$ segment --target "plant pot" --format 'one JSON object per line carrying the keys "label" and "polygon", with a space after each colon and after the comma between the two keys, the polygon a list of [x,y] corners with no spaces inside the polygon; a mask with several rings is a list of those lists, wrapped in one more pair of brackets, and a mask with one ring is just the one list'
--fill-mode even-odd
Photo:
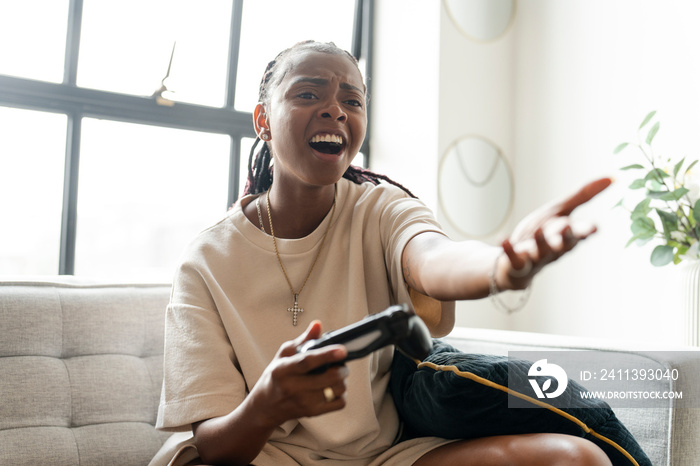
{"label": "plant pot", "polygon": [[683,306],[685,318],[685,328],[686,344],[694,346],[700,346],[700,260],[691,260],[680,265],[683,267],[683,285],[682,289],[683,297]]}

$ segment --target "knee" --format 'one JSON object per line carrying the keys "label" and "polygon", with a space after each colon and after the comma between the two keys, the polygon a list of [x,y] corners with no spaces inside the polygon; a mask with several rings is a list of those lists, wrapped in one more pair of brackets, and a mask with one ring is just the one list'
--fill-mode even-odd
{"label": "knee", "polygon": [[602,449],[590,441],[582,438],[566,435],[558,435],[554,438],[548,438],[549,448],[545,448],[544,454],[551,460],[547,463],[553,466],[612,466],[612,463]]}

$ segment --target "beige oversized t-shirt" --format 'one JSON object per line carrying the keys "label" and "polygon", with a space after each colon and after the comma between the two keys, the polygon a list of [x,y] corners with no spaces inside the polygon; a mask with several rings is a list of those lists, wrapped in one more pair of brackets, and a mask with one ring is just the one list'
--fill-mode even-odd
{"label": "beige oversized t-shirt", "polygon": [[[320,319],[324,332],[340,328],[397,303],[410,303],[401,268],[401,254],[409,239],[424,231],[441,231],[430,209],[392,185],[364,183],[359,185],[342,178],[337,185],[337,205],[334,217],[329,214],[314,232],[302,239],[277,239],[279,253],[295,290],[299,289],[313,261],[329,222],[333,222],[316,265],[299,297],[299,306],[304,309],[295,328],[289,308],[293,303],[293,297],[278,262],[271,237],[249,222],[241,210],[254,196],[243,197],[222,221],[201,233],[185,252],[174,282],[170,304],[167,308],[164,383],[157,424],[158,429],[174,431],[189,430],[193,422],[228,414],[239,405],[283,343],[299,336],[313,319]],[[289,421],[277,428],[254,463],[259,466],[338,464],[410,464],[424,453],[446,441],[439,439],[419,439],[395,445],[399,429],[399,419],[387,388],[394,347],[386,347],[365,358],[348,362],[347,403],[345,409],[320,416]]]}

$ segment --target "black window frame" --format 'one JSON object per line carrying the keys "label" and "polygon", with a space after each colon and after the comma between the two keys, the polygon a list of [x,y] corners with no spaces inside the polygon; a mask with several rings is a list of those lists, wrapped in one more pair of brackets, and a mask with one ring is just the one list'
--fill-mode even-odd
{"label": "black window frame", "polygon": [[[63,80],[60,84],[10,76],[0,74],[0,106],[33,110],[63,114],[67,116],[63,199],[60,240],[59,275],[74,275],[75,260],[81,131],[84,117],[230,135],[231,141],[227,207],[235,202],[239,192],[240,142],[243,137],[255,137],[251,113],[235,110],[235,90],[240,42],[243,0],[233,0],[229,44],[226,98],[224,107],[212,107],[178,102],[172,107],[159,105],[154,98],[83,88],[76,85],[83,5],[83,0],[70,0]],[[357,58],[364,60],[368,95],[371,95],[373,16],[374,0],[356,0],[351,53]],[[369,124],[367,136],[361,150],[365,157],[365,164],[369,164]],[[371,112],[368,104],[368,119]]]}

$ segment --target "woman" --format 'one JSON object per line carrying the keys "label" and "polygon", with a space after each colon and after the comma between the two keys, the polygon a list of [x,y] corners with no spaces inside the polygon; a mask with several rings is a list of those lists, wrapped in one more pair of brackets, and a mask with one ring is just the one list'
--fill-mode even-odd
{"label": "woman", "polygon": [[491,290],[526,289],[536,273],[596,230],[593,226],[574,232],[567,214],[608,186],[609,180],[597,180],[566,200],[532,214],[500,248],[473,241],[453,242],[443,234],[429,209],[398,187],[350,166],[364,139],[367,121],[365,86],[354,58],[333,45],[308,42],[284,51],[268,66],[260,87],[260,102],[254,111],[254,127],[264,146],[249,174],[247,192],[221,222],[202,233],[185,253],[176,277],[167,313],[164,387],[158,420],[160,430],[193,431],[193,443],[205,464],[307,465],[318,464],[441,464],[482,465],[521,464],[610,465],[606,456],[595,444],[576,437],[556,434],[504,436],[458,441],[427,437],[398,442],[401,424],[387,388],[394,349],[389,347],[319,374],[309,372],[320,366],[343,360],[347,351],[340,345],[297,355],[296,348],[305,341],[319,337],[324,329],[337,329],[394,304],[421,300],[419,310],[434,336],[446,335],[454,324],[452,300],[484,298]]}

